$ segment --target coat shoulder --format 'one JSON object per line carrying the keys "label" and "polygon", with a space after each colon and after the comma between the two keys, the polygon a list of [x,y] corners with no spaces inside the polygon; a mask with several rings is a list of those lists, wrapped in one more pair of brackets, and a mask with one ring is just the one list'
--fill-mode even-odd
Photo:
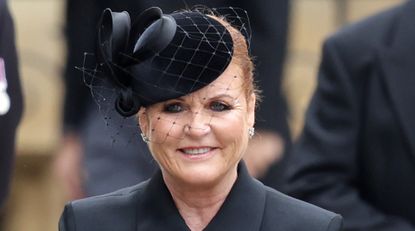
{"label": "coat shoulder", "polygon": [[130,230],[136,225],[135,223],[136,207],[148,182],[146,181],[134,186],[122,189],[111,193],[70,202],[66,205],[60,220],[59,229],[61,231],[70,231],[74,230],[79,231],[84,231],[98,230],[105,231],[114,230],[114,227],[121,228],[118,230]]}
{"label": "coat shoulder", "polygon": [[147,184],[147,180],[145,182],[129,187],[118,190],[110,193],[78,200],[71,202],[74,210],[85,211],[96,210],[101,209],[105,210],[110,209],[114,207],[128,206],[132,201],[138,199],[140,195],[144,190]]}
{"label": "coat shoulder", "polygon": [[368,72],[372,70],[374,65],[376,65],[377,56],[378,52],[383,50],[393,44],[395,37],[393,31],[399,27],[399,21],[401,16],[405,10],[404,5],[400,5],[376,14],[354,23],[344,26],[338,31],[327,38],[324,42],[322,50],[322,58],[319,75],[324,74],[330,75],[326,78],[345,76],[354,83],[359,90],[369,76]]}
{"label": "coat shoulder", "polygon": [[398,24],[401,15],[404,10],[404,5],[400,5],[395,7],[388,9],[351,24],[347,25],[326,39],[326,43],[332,44],[332,43],[342,47],[345,49],[351,49],[355,48],[360,50],[365,47],[370,48],[382,46],[386,46],[392,42],[393,42],[393,30],[395,30]]}
{"label": "coat shoulder", "polygon": [[[269,227],[269,230],[291,230],[305,231],[309,230],[320,231],[337,231],[341,230],[342,222],[342,217],[339,215],[306,202],[296,199],[266,186],[265,186],[267,202],[264,214],[263,227]],[[278,228],[276,229],[272,229],[272,227]]]}

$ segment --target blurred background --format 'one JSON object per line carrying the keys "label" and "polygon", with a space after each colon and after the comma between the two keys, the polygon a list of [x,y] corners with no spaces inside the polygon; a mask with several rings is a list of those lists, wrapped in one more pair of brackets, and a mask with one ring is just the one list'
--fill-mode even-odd
{"label": "blurred background", "polygon": [[[0,219],[0,230],[9,231],[42,231],[57,230],[57,223],[65,201],[61,187],[57,182],[52,170],[51,165],[60,141],[60,125],[62,98],[63,94],[62,77],[65,54],[63,28],[65,0],[9,0],[10,7],[15,20],[16,32],[22,82],[25,100],[25,107],[24,116],[19,128],[17,154],[14,176],[11,193],[6,208],[6,214]],[[300,132],[303,122],[303,117],[311,94],[315,86],[316,71],[319,63],[321,45],[324,39],[340,27],[391,6],[402,2],[402,0],[291,0],[291,11],[288,44],[288,51],[285,63],[284,84],[284,91],[288,101],[290,110],[290,125],[294,139]]]}

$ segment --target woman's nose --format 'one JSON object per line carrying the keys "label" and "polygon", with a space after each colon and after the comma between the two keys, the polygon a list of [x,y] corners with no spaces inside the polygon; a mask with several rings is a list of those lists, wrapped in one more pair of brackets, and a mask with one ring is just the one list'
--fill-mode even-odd
{"label": "woman's nose", "polygon": [[203,136],[209,133],[210,131],[210,124],[212,117],[211,115],[208,115],[199,111],[195,112],[192,112],[192,115],[189,121],[185,124],[184,129],[184,131],[186,135],[198,137],[199,136]]}

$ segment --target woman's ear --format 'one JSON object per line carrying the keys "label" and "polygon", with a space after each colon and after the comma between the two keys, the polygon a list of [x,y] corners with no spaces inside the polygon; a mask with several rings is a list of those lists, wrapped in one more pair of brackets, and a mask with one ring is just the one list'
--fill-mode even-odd
{"label": "woman's ear", "polygon": [[148,136],[148,122],[149,124],[148,118],[146,113],[146,109],[143,107],[141,107],[137,115],[138,119],[139,125],[141,132]]}
{"label": "woman's ear", "polygon": [[253,93],[252,93],[249,98],[247,102],[247,120],[249,127],[253,127],[255,122],[255,117],[256,99],[256,95]]}

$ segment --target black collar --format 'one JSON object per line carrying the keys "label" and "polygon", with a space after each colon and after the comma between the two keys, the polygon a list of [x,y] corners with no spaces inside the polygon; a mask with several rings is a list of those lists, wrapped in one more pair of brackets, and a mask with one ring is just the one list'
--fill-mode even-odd
{"label": "black collar", "polygon": [[[265,206],[265,191],[262,184],[250,176],[242,160],[238,166],[238,177],[223,205],[215,216],[205,229],[207,231],[213,231],[225,230],[229,231],[238,230],[259,230],[261,225],[263,215]],[[137,224],[138,230],[146,230],[159,231],[163,230],[180,231],[189,230],[179,213],[165,184],[162,177],[160,169],[150,181],[144,192],[142,203],[139,207],[139,211],[137,215]]]}

